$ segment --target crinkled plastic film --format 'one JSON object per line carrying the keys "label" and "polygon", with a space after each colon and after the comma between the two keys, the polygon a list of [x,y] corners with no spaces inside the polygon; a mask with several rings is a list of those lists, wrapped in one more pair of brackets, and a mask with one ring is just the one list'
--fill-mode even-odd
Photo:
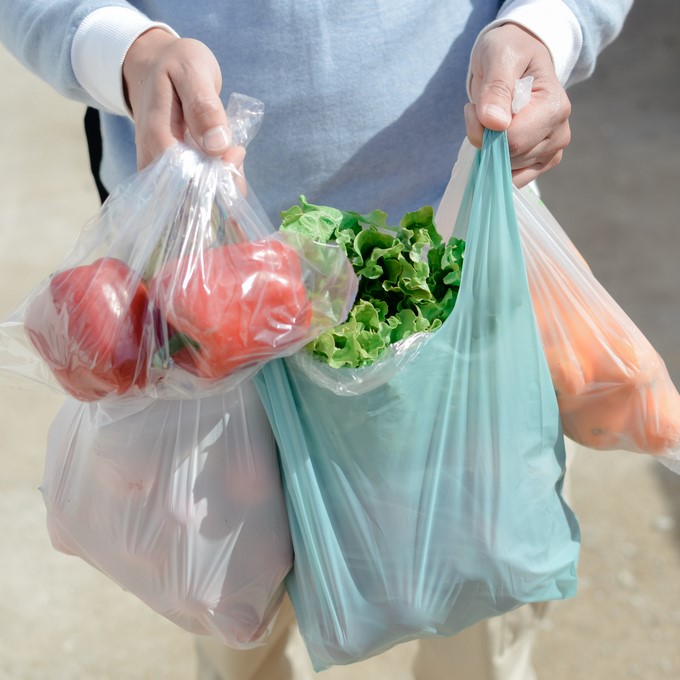
{"label": "crinkled plastic film", "polygon": [[594,449],[619,449],[656,455],[665,463],[680,470],[680,396],[671,379],[663,360],[641,331],[597,280],[581,255],[539,198],[529,188],[516,192],[515,199],[536,318],[556,391],[565,434],[578,443]]}
{"label": "crinkled plastic film", "polygon": [[357,395],[367,393],[388,382],[411,362],[426,345],[431,336],[429,332],[413,334],[389,346],[385,355],[366,367],[337,369],[319,361],[310,353],[305,351],[294,353],[289,360],[314,383],[339,395]]}
{"label": "crinkled plastic film", "polygon": [[264,642],[284,593],[283,579],[292,565],[292,547],[272,433],[252,383],[247,382],[224,394],[195,400],[125,400],[91,403],[67,399],[50,429],[42,491],[46,506],[49,535],[56,550],[84,559],[172,622],[193,633],[212,635],[230,647],[245,648]]}
{"label": "crinkled plastic film", "polygon": [[350,395],[319,383],[292,357],[267,363],[254,379],[277,439],[295,554],[294,567],[286,583],[314,669],[358,661],[413,638],[453,634],[468,626],[528,602],[567,598],[575,594],[579,539],[578,523],[561,495],[565,455],[556,399],[535,325],[512,200],[507,137],[489,132],[464,196],[459,225],[468,235],[460,290],[455,307],[442,326],[420,345],[407,363],[371,389]]}
{"label": "crinkled plastic film", "polygon": [[[127,397],[189,398],[222,392],[251,377],[263,362],[295,352],[322,331],[344,320],[356,294],[356,277],[345,255],[336,246],[311,243],[296,235],[277,233],[238,168],[198,152],[190,141],[176,144],[113,193],[97,215],[86,225],[58,271],[34,288],[19,307],[0,323],[0,369],[50,385],[82,401]],[[228,107],[234,141],[245,146],[257,131],[262,114],[262,103],[242,95],[232,95]]]}
{"label": "crinkled plastic film", "polygon": [[[538,327],[558,400],[564,432],[570,439],[588,448],[599,450],[623,450],[654,455],[670,469],[680,473],[680,397],[662,358],[641,331],[596,278],[584,259],[552,214],[531,187],[513,188],[513,200],[519,225],[530,288]],[[442,234],[447,236],[459,211],[465,183],[473,165],[476,150],[466,141],[462,146],[448,186],[435,219]]]}

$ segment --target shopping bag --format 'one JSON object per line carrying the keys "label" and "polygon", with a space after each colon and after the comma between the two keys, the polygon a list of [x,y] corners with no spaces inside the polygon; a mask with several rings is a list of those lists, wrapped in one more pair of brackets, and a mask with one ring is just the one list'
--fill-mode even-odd
{"label": "shopping bag", "polygon": [[[0,323],[0,368],[51,385],[82,401],[141,396],[188,398],[217,394],[249,378],[264,361],[293,352],[325,328],[341,320],[356,291],[356,280],[347,260],[338,249],[276,232],[239,168],[203,154],[188,140],[173,146],[116,190],[86,226],[56,272],[29,292],[18,308]],[[263,114],[261,102],[235,93],[227,106],[233,143],[246,146],[256,132]]]}
{"label": "shopping bag", "polygon": [[454,237],[445,242],[435,227],[433,207],[427,205],[403,215],[397,224],[389,224],[387,213],[377,210],[364,214],[311,204],[301,195],[298,205],[282,212],[281,230],[301,233],[323,243],[335,243],[345,252],[359,279],[356,299],[345,321],[321,333],[292,358],[304,373],[321,385],[337,393],[359,394],[382,384],[414,358],[430,334],[441,326],[455,306],[465,254],[465,241]]}
{"label": "shopping bag", "polygon": [[84,403],[68,398],[50,428],[42,491],[46,507],[49,536],[55,549],[85,560],[167,619],[193,633],[212,635],[230,647],[245,648],[264,642],[284,593],[283,579],[292,565],[292,548],[273,437],[252,382],[245,382],[227,393],[194,400],[167,400],[145,399]]}
{"label": "shopping bag", "polygon": [[[513,199],[521,235],[531,294],[539,330],[557,397],[564,433],[572,440],[590,449],[603,450],[622,450],[655,455],[659,461],[672,470],[680,473],[680,396],[662,358],[643,333],[597,279],[583,257],[555,218],[531,186],[520,189],[513,187]],[[445,238],[460,207],[466,179],[474,166],[476,149],[466,141],[462,146],[449,183],[435,218]]]}
{"label": "shopping bag", "polygon": [[556,392],[565,434],[578,443],[593,449],[619,449],[655,455],[667,465],[680,471],[680,395],[672,381],[662,358],[642,332],[600,283],[573,244],[545,206],[531,190],[518,191],[515,199],[535,312]]}
{"label": "shopping bag", "polygon": [[456,230],[465,232],[467,243],[459,296],[450,316],[388,380],[358,394],[336,393],[311,376],[292,358],[269,362],[254,379],[277,439],[295,554],[294,567],[286,582],[314,669],[358,661],[414,638],[454,634],[468,626],[528,602],[568,598],[575,593],[579,538],[577,521],[561,495],[565,456],[556,399],[535,323],[512,200],[509,159],[506,134],[488,132],[468,183]]}

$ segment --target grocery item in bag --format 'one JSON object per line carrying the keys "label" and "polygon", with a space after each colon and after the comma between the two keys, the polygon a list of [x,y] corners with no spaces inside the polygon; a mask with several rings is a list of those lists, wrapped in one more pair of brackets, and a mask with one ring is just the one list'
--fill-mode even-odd
{"label": "grocery item in bag", "polygon": [[[591,449],[608,450],[618,449],[654,455],[669,468],[680,472],[680,396],[661,357],[642,332],[596,278],[584,259],[547,207],[531,187],[513,188],[513,201],[519,225],[534,311],[557,397],[564,432],[570,439]],[[473,167],[476,149],[464,141],[447,188],[434,220],[445,238],[460,205],[465,180]]]}
{"label": "grocery item in bag", "polygon": [[[464,205],[454,232],[466,231],[465,259],[457,302],[439,329],[426,335],[412,358],[379,382],[372,375],[368,389],[337,391],[293,357],[267,363],[255,379],[277,439],[295,554],[294,567],[286,582],[314,669],[362,660],[413,638],[451,635],[483,619],[500,614],[526,603],[571,597],[575,591],[579,541],[577,521],[560,494],[566,461],[556,398],[536,327],[513,206],[506,135],[488,132],[464,193]],[[361,379],[362,369],[329,368],[326,379],[335,371],[345,385]]]}
{"label": "grocery item in bag", "polygon": [[224,394],[193,400],[163,400],[143,399],[89,404],[67,400],[50,429],[45,471],[41,487],[46,506],[48,529],[54,548],[87,561],[171,621],[191,632],[213,635],[227,645],[243,649],[264,641],[284,593],[283,580],[292,565],[292,547],[279,475],[273,437],[252,383],[247,382]]}
{"label": "grocery item in bag", "polygon": [[[250,378],[263,362],[294,352],[325,329],[344,320],[356,292],[356,278],[345,255],[335,246],[316,244],[298,235],[277,233],[239,169],[199,151],[189,139],[166,150],[156,160],[115,190],[82,231],[57,271],[34,287],[13,312],[0,322],[0,369],[49,385],[81,401],[143,397],[190,398],[218,394]],[[234,143],[245,146],[255,134],[263,114],[262,102],[234,93],[227,107]]]}

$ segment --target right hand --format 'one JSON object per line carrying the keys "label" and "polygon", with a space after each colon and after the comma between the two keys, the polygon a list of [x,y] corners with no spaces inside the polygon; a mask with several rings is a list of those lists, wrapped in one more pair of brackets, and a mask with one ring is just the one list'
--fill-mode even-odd
{"label": "right hand", "polygon": [[[542,173],[558,165],[571,138],[569,122],[571,107],[568,97],[555,72],[551,54],[546,45],[530,32],[511,22],[487,31],[476,44],[471,57],[471,81],[470,86],[472,101],[464,109],[468,137],[473,145],[481,147],[484,128],[500,131],[507,130],[513,181],[518,188],[526,185]],[[529,75],[534,76],[530,102],[516,115],[512,117],[511,104],[516,80]]]}
{"label": "right hand", "polygon": [[135,125],[135,135],[138,169],[144,168],[166,149],[178,141],[184,141],[187,130],[202,150],[209,155],[219,157],[238,168],[242,166],[245,155],[244,147],[231,145],[229,123],[219,95],[222,85],[220,68],[214,55],[206,45],[196,40],[178,38],[160,28],[152,28],[138,37],[128,50],[123,65],[123,78],[126,95]]}

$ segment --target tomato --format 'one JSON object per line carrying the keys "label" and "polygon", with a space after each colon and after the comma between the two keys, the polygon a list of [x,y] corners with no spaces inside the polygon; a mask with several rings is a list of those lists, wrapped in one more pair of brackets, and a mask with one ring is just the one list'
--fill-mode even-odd
{"label": "tomato", "polygon": [[294,249],[276,239],[219,246],[205,251],[196,257],[186,257],[166,263],[152,282],[150,297],[168,326],[169,347],[173,346],[173,337],[181,340],[179,350],[169,349],[173,362],[193,374],[204,378],[215,379],[225,377],[240,367],[280,355],[285,349],[306,340],[311,322],[312,309],[303,280],[299,257]]}
{"label": "tomato", "polygon": [[113,394],[122,395],[134,386],[144,387],[147,381],[147,352],[143,340],[148,312],[148,292],[144,281],[123,262],[115,258],[101,258],[92,263],[62,271],[54,275],[47,286],[29,302],[23,325],[29,339],[61,385],[70,395],[82,401],[94,401]]}

